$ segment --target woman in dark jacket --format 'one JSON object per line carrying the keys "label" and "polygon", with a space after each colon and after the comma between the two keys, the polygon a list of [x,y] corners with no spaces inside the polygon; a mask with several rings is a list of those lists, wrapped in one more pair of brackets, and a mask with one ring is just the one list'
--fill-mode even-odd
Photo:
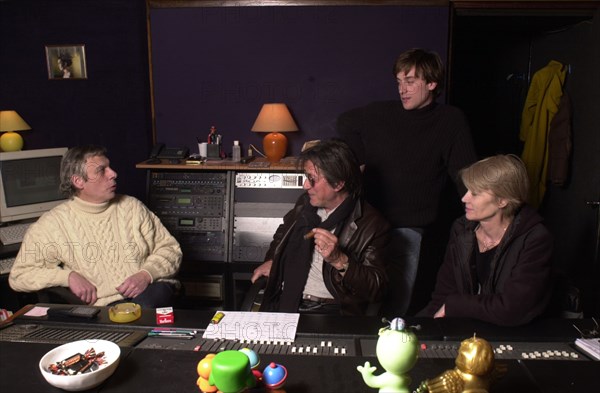
{"label": "woman in dark jacket", "polygon": [[444,317],[461,317],[478,319],[498,325],[513,326],[526,324],[544,312],[550,300],[553,288],[550,258],[553,244],[552,237],[542,223],[542,218],[525,203],[528,194],[529,182],[524,164],[518,157],[511,155],[497,155],[480,161],[462,170],[460,175],[468,190],[462,199],[465,206],[465,216],[457,219],[452,227],[444,261],[438,273],[436,285],[431,301],[417,316]]}

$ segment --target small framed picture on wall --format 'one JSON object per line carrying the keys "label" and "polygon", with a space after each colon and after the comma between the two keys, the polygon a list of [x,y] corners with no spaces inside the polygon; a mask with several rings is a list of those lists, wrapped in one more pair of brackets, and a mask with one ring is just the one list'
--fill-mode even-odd
{"label": "small framed picture on wall", "polygon": [[85,54],[85,45],[45,45],[48,74],[48,78],[52,80],[71,79],[87,79],[86,61]]}

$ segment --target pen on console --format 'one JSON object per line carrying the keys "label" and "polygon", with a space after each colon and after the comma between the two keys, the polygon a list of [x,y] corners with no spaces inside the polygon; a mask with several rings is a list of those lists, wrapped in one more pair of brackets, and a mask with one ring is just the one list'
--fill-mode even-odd
{"label": "pen on console", "polygon": [[195,338],[195,334],[189,334],[173,332],[149,332],[148,335],[150,337],[172,338],[191,339]]}
{"label": "pen on console", "polygon": [[162,327],[156,327],[158,328],[153,328],[151,332],[154,333],[172,332],[188,334],[197,334],[197,330],[180,328],[172,328],[166,327],[160,328]]}
{"label": "pen on console", "polygon": [[153,330],[149,333],[156,334],[181,334],[194,335],[197,333],[196,332],[189,330]]}
{"label": "pen on console", "polygon": [[190,330],[158,330],[154,329],[148,333],[148,336],[153,337],[162,337],[183,338],[194,338],[196,335],[196,331]]}

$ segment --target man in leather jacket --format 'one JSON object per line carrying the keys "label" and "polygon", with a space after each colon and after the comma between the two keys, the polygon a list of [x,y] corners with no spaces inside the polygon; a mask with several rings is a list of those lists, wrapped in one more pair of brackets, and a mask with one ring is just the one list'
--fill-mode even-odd
{"label": "man in leather jacket", "polygon": [[251,280],[255,281],[261,276],[268,276],[268,281],[260,311],[339,313],[343,315],[364,315],[372,312],[381,301],[387,288],[386,261],[389,238],[389,225],[380,213],[362,199],[362,176],[358,162],[347,144],[338,140],[322,141],[300,154],[299,165],[304,169],[306,178],[303,185],[306,191],[298,200],[294,208],[286,214],[274,237],[263,264],[256,268]]}

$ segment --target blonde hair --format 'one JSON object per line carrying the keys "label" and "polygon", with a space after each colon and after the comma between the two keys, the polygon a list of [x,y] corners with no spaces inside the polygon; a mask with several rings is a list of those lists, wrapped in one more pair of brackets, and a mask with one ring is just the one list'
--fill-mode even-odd
{"label": "blonde hair", "polygon": [[474,192],[479,192],[486,191],[490,192],[497,198],[505,199],[507,204],[503,211],[504,217],[512,217],[521,206],[526,203],[529,189],[529,180],[525,166],[521,159],[514,154],[492,156],[479,161],[465,168],[460,171],[460,176],[465,186],[470,190]]}

